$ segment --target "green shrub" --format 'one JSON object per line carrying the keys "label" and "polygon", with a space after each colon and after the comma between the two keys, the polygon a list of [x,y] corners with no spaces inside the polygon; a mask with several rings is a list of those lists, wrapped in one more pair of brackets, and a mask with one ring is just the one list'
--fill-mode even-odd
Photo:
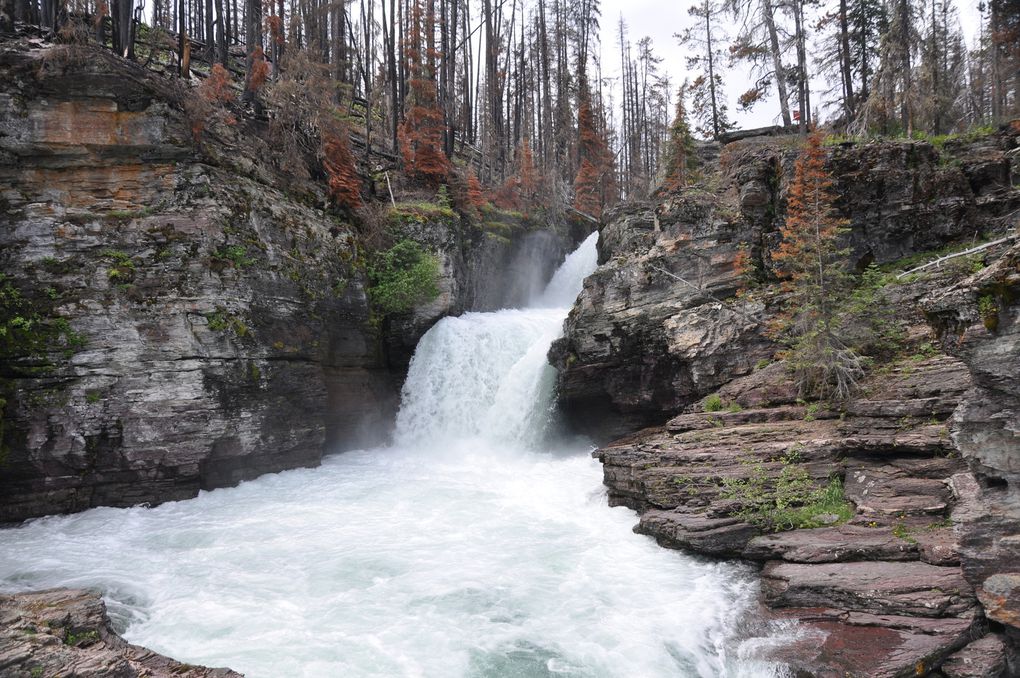
{"label": "green shrub", "polygon": [[221,307],[217,307],[217,310],[206,315],[208,323],[206,327],[215,332],[224,332],[231,330],[239,337],[244,337],[248,334],[249,330],[247,326],[240,318]]}
{"label": "green shrub", "polygon": [[84,337],[72,329],[66,318],[58,316],[52,307],[52,299],[30,299],[4,275],[0,273],[0,361],[8,361],[21,358],[44,358],[50,351],[61,350],[67,358],[85,345]]}
{"label": "green shrub", "polygon": [[448,209],[452,209],[453,205],[448,188],[446,184],[441,184],[437,192],[436,202],[441,208]]}
{"label": "green shrub", "polygon": [[986,329],[993,331],[997,328],[999,319],[998,316],[998,306],[993,295],[987,294],[980,297],[978,301],[978,310],[981,318]]}
{"label": "green shrub", "polygon": [[212,252],[212,259],[230,263],[233,267],[238,269],[247,267],[253,264],[254,260],[248,257],[247,248],[242,245],[232,245],[222,247]]}
{"label": "green shrub", "polygon": [[819,487],[801,465],[785,463],[777,477],[771,477],[762,463],[756,463],[747,478],[728,478],[724,480],[722,497],[739,502],[740,506],[734,515],[764,530],[773,531],[808,528],[843,523],[853,517],[853,507],[846,499],[841,479],[836,476],[831,477],[825,487]]}
{"label": "green shrub", "polygon": [[85,647],[94,644],[100,640],[99,633],[95,630],[87,630],[77,634],[70,631],[69,630],[63,642],[69,646],[76,646]]}
{"label": "green shrub", "polygon": [[402,240],[388,250],[376,253],[368,263],[369,293],[373,305],[384,314],[406,312],[418,304],[429,302],[438,296],[439,261],[436,256],[424,250],[420,244],[410,240]]}
{"label": "green shrub", "polygon": [[892,529],[892,534],[896,537],[910,543],[917,543],[916,539],[911,535],[910,531],[903,522],[897,522]]}
{"label": "green shrub", "polygon": [[126,282],[133,280],[135,271],[135,265],[131,257],[126,253],[118,250],[106,249],[100,254],[110,260],[111,264],[107,272],[108,277],[111,281]]}
{"label": "green shrub", "polygon": [[723,410],[724,406],[722,398],[717,394],[711,394],[704,399],[703,404],[703,410],[706,412],[717,412]]}

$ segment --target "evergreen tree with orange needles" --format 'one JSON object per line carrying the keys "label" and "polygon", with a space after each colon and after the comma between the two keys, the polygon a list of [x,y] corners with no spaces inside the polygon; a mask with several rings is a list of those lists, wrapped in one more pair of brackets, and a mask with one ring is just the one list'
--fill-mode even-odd
{"label": "evergreen tree with orange needles", "polygon": [[326,173],[330,195],[336,204],[347,209],[354,209],[362,206],[361,192],[362,180],[356,168],[353,154],[350,147],[348,133],[343,125],[338,124],[322,131],[322,145],[323,167]]}
{"label": "evergreen tree with orange needles", "polygon": [[406,116],[398,132],[405,172],[431,185],[437,186],[446,179],[450,171],[450,165],[443,149],[445,126],[443,113],[438,104],[437,85],[430,64],[436,63],[435,49],[426,49],[423,54],[423,31],[434,31],[434,19],[430,11],[428,20],[423,20],[422,0],[415,0],[411,14],[410,35],[406,52],[408,71],[410,75]]}
{"label": "evergreen tree with orange needles", "polygon": [[469,166],[467,170],[465,183],[466,187],[465,203],[468,208],[478,214],[487,203],[481,183],[473,168]]}
{"label": "evergreen tree with orange needles", "polygon": [[217,63],[212,66],[210,74],[201,84],[198,89],[199,97],[212,104],[227,104],[232,102],[235,98],[231,76],[225,67]]}
{"label": "evergreen tree with orange needles", "polygon": [[269,66],[262,47],[258,46],[253,51],[250,56],[251,67],[249,68],[248,79],[246,86],[247,91],[253,93],[257,93],[265,83],[269,76]]}
{"label": "evergreen tree with orange needles", "polygon": [[582,80],[579,97],[580,101],[578,116],[579,150],[579,168],[574,181],[574,208],[583,213],[599,218],[608,199],[613,178],[612,173],[612,158],[605,138],[596,126],[595,117],[587,84]]}
{"label": "evergreen tree with orange needles", "polygon": [[794,178],[790,185],[786,221],[781,231],[782,243],[772,256],[788,296],[786,302],[787,310],[774,328],[775,334],[785,336],[790,346],[785,358],[795,374],[802,395],[844,399],[852,393],[855,383],[863,374],[863,359],[843,339],[845,317],[840,308],[854,285],[846,266],[849,252],[838,243],[847,223],[834,212],[833,180],[825,167],[825,153],[820,132],[815,131],[808,137],[807,144],[796,162]]}
{"label": "evergreen tree with orange needles", "polygon": [[496,203],[500,208],[526,211],[537,203],[538,179],[529,139],[525,136],[517,149],[515,172],[508,176],[498,193]]}
{"label": "evergreen tree with orange needles", "polygon": [[534,201],[539,185],[537,171],[534,162],[534,157],[529,138],[525,136],[520,147],[519,156],[518,188],[522,197],[530,202]]}

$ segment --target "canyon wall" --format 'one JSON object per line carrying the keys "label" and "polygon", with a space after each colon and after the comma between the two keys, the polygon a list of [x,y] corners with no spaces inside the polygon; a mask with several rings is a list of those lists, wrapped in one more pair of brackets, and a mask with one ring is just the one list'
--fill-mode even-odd
{"label": "canyon wall", "polygon": [[[798,142],[794,136],[703,146],[701,176],[689,186],[617,209],[601,230],[600,266],[588,281],[549,357],[558,368],[559,401],[573,423],[607,441],[598,451],[610,503],[638,510],[636,531],[654,537],[661,545],[713,557],[746,559],[761,564],[763,601],[778,619],[795,619],[805,633],[802,641],[773,653],[798,675],[1000,677],[1020,674],[1020,573],[1016,567],[1020,526],[1020,390],[1020,253],[1015,220],[1020,199],[1017,126],[940,141],[834,142],[826,151],[852,271],[863,274],[848,306],[858,318],[846,327],[872,356],[851,398],[835,403],[800,394],[784,358],[785,338],[770,330],[784,313],[786,294],[775,276],[772,253],[778,246]],[[990,246],[904,276],[907,270],[982,243]]]}
{"label": "canyon wall", "polygon": [[387,217],[391,238],[416,240],[440,261],[439,297],[406,313],[384,316],[375,311],[367,294],[366,250],[352,221],[328,207],[322,180],[284,176],[275,167],[265,121],[254,117],[202,128],[183,110],[181,85],[106,53],[24,39],[5,43],[0,58],[0,242],[4,312],[18,327],[20,343],[4,337],[0,383],[3,397],[0,523],[103,505],[123,506],[192,497],[200,490],[235,484],[263,473],[318,464],[324,453],[381,443],[389,433],[407,363],[420,336],[439,318],[467,310],[519,303],[529,292],[503,284],[504,274],[527,266],[534,277],[548,276],[571,245],[566,228],[548,230],[513,215],[505,216],[498,237],[449,210],[404,211]]}
{"label": "canyon wall", "polygon": [[[796,151],[796,137],[747,139],[718,149],[714,144],[702,149],[704,179],[681,192],[662,192],[646,203],[625,205],[607,219],[600,241],[600,263],[567,321],[565,337],[554,346],[550,357],[558,369],[560,406],[577,426],[604,440],[665,419],[736,377],[751,373],[758,362],[769,359],[777,348],[763,333],[764,303],[733,297],[737,290],[750,284],[735,263],[743,256],[754,278],[766,279],[772,268],[770,252],[778,243]],[[1007,227],[1002,218],[1020,208],[1020,193],[1012,184],[1017,175],[1016,131],[946,142],[941,149],[921,140],[834,144],[829,150],[829,168],[836,182],[837,208],[850,228],[847,241],[856,268],[884,264],[961,241],[978,241]]]}

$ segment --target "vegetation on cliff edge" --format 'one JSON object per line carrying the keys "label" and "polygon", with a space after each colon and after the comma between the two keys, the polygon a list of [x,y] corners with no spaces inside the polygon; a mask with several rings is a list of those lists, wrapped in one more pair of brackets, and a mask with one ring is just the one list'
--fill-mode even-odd
{"label": "vegetation on cliff edge", "polygon": [[366,266],[370,284],[368,292],[374,307],[385,314],[406,312],[416,305],[433,300],[438,294],[439,261],[437,257],[412,240],[402,240],[390,248],[374,255]]}

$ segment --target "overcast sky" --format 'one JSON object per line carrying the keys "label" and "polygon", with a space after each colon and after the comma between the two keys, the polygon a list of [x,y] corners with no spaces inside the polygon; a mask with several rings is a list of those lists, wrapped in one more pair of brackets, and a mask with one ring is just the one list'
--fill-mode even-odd
{"label": "overcast sky", "polygon": [[[686,70],[685,50],[679,46],[673,36],[692,23],[687,9],[694,3],[690,0],[678,1],[644,0],[601,0],[601,30],[603,63],[603,77],[618,78],[620,67],[617,28],[621,13],[627,26],[630,42],[635,45],[645,35],[652,39],[654,53],[664,59],[660,68],[668,73],[674,90],[688,74]],[[778,104],[775,97],[758,103],[750,113],[740,113],[736,106],[736,98],[749,88],[750,78],[744,64],[726,70],[723,76],[731,117],[740,128],[751,128],[779,123]],[[979,17],[976,0],[955,0],[968,45],[972,47],[979,30]],[[819,101],[820,92],[828,88],[822,78],[815,78],[812,83],[812,103]],[[723,27],[733,36],[737,29],[735,20]],[[614,107],[619,105],[619,84],[615,85]]]}

